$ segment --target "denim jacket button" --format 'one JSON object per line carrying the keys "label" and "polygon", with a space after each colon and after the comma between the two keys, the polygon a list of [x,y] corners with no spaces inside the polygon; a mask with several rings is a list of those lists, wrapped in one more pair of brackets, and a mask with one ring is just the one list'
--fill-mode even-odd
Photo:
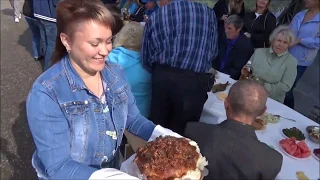
{"label": "denim jacket button", "polygon": [[88,101],[86,100],[83,102],[86,104],[88,104]]}

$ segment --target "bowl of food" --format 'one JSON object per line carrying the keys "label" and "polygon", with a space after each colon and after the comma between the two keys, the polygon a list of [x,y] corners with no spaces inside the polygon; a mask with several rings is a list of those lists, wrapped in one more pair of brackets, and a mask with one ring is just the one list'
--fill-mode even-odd
{"label": "bowl of food", "polygon": [[320,130],[319,126],[308,126],[306,129],[307,132],[309,136],[309,139],[313,142],[319,144],[320,142]]}
{"label": "bowl of food", "polygon": [[316,148],[318,149],[314,149],[313,152],[313,157],[319,161],[320,161],[320,148]]}
{"label": "bowl of food", "polygon": [[205,158],[201,155],[200,150],[198,146],[195,142],[185,138],[178,138],[170,136],[165,136],[163,137],[157,137],[154,141],[148,142],[145,146],[141,147],[137,150],[135,159],[134,160],[142,176],[140,178],[149,180],[168,179],[182,180],[185,179],[199,180],[203,178],[203,172],[208,164]]}
{"label": "bowl of food", "polygon": [[283,136],[286,138],[290,138],[294,137],[297,141],[305,140],[306,139],[303,133],[298,128],[294,127],[290,128],[281,129],[283,130],[281,131]]}

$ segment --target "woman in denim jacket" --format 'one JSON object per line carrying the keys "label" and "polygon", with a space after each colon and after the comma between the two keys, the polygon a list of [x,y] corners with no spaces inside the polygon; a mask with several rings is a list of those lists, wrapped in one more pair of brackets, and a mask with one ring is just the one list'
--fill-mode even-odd
{"label": "woman in denim jacket", "polygon": [[125,129],[146,141],[154,137],[160,127],[155,125],[141,115],[136,105],[135,100],[127,83],[124,72],[120,66],[110,63],[105,64],[105,59],[112,48],[112,30],[115,21],[112,15],[99,0],[64,0],[57,5],[57,21],[58,35],[53,60],[56,63],[36,80],[27,99],[27,117],[31,132],[36,146],[36,150],[32,159],[32,163],[37,172],[39,179],[89,179],[99,168],[119,168],[119,148]]}

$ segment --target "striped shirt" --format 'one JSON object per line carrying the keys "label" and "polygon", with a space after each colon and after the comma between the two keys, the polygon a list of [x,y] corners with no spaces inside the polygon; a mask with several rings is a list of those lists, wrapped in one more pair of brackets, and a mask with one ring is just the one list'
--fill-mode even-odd
{"label": "striped shirt", "polygon": [[217,24],[214,11],[205,5],[187,0],[175,0],[170,3],[160,8],[150,16],[144,30],[141,56],[142,54],[142,62],[149,71],[152,71],[152,64],[159,64],[182,69],[191,70],[195,72],[208,72],[211,67],[213,59],[217,56],[218,49],[217,42]]}

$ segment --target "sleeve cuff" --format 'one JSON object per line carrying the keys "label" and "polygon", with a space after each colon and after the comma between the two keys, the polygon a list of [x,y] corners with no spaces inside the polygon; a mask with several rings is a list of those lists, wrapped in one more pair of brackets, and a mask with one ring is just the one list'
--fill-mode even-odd
{"label": "sleeve cuff", "polygon": [[163,127],[159,125],[157,125],[154,129],[151,135],[151,136],[148,141],[149,142],[154,140],[158,137],[162,135],[168,135],[180,138],[184,137],[180,135],[181,134],[176,133],[169,129]]}

